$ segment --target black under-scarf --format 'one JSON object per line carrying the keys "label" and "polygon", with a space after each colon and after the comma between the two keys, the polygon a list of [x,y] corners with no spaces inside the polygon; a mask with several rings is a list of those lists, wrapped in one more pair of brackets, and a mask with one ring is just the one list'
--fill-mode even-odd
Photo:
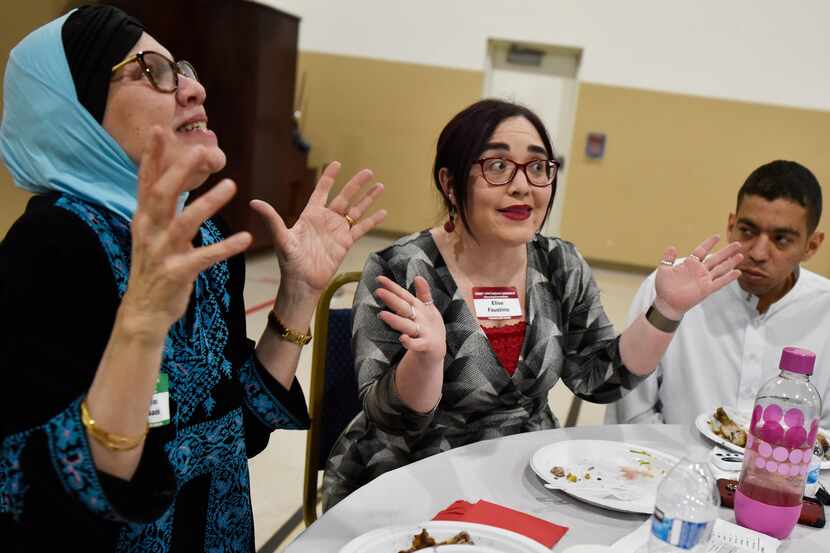
{"label": "black under-scarf", "polygon": [[111,68],[121,62],[138,41],[144,30],[143,25],[136,19],[128,15],[118,8],[102,5],[82,6],[71,14],[62,27],[62,42],[79,101],[100,124],[103,120],[111,77]]}

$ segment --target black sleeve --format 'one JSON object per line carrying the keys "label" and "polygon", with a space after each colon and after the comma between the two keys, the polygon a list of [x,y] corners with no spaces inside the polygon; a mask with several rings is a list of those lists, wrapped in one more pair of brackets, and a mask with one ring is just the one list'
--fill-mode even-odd
{"label": "black sleeve", "polygon": [[0,510],[19,522],[36,524],[60,517],[85,520],[91,525],[115,522],[153,520],[169,507],[175,488],[174,478],[160,441],[148,438],[136,476],[129,482],[96,471],[78,409],[90,386],[107,343],[120,299],[108,259],[95,233],[75,215],[36,196],[0,245],[0,312],[5,330],[0,335],[0,362],[6,395],[0,406],[0,482],[5,479]]}
{"label": "black sleeve", "polygon": [[[249,458],[258,454],[267,446],[270,435],[275,429],[308,429],[310,422],[305,398],[296,376],[290,389],[286,390],[267,370],[258,360],[255,353],[255,342],[247,337],[246,316],[244,301],[245,261],[242,254],[228,260],[230,277],[227,290],[230,294],[229,331],[231,337],[234,363],[238,365],[242,397],[246,450]],[[226,229],[219,219],[213,219],[223,235],[227,235]]]}

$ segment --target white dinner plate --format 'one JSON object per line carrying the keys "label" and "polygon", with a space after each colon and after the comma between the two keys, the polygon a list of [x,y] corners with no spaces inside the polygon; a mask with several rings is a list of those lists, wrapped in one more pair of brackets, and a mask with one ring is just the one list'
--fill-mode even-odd
{"label": "white dinner plate", "polygon": [[[709,421],[714,420],[714,409],[710,412],[706,412],[699,414],[695,421],[695,425],[699,432],[707,438],[722,447],[726,449],[744,454],[744,448],[733,443],[714,433],[709,425]],[[727,415],[746,431],[749,425],[750,417],[746,414],[732,408],[724,407]]]}
{"label": "white dinner plate", "polygon": [[[672,455],[640,445],[620,442],[589,440],[571,440],[551,444],[541,448],[533,454],[530,464],[535,473],[552,487],[590,504],[618,511],[653,514],[657,488],[665,474],[677,463],[678,459]],[[564,469],[565,477],[556,477],[552,471],[557,467]],[[575,477],[575,482],[567,478],[569,473]]]}
{"label": "white dinner plate", "polygon": [[397,553],[411,548],[413,537],[424,529],[437,541],[445,540],[465,530],[471,537],[474,545],[447,545],[424,549],[425,552],[448,553],[550,553],[550,549],[527,537],[507,530],[491,526],[455,521],[430,521],[413,525],[399,525],[381,528],[368,532],[352,540],[341,549],[338,553]]}
{"label": "white dinner plate", "polygon": [[[723,448],[743,454],[745,449],[730,442],[721,436],[714,434],[708,422],[714,418],[714,409],[710,412],[706,412],[699,414],[695,420],[695,425],[699,432],[707,438]],[[749,413],[744,413],[733,408],[728,407],[724,407],[726,414],[747,432],[751,418]],[[830,469],[830,460],[823,459],[820,468],[823,470]],[[818,430],[830,439],[830,431],[820,427]]]}

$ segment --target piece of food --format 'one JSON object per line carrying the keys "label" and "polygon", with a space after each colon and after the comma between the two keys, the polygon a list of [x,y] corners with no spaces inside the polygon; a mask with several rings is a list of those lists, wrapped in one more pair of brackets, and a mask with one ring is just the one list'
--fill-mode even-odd
{"label": "piece of food", "polygon": [[565,471],[563,467],[559,466],[554,466],[550,471],[555,477],[560,478],[565,476]]}
{"label": "piece of food", "polygon": [[648,466],[645,468],[638,468],[625,466],[621,466],[620,469],[622,477],[626,480],[632,481],[637,480],[643,478],[655,478],[650,466]]}
{"label": "piece of food", "polygon": [[714,434],[721,436],[726,440],[740,447],[746,447],[747,433],[734,420],[733,421],[722,407],[718,407],[713,416],[708,422]]}
{"label": "piece of food", "polygon": [[822,449],[823,459],[830,460],[830,443],[827,438],[822,432],[818,432],[816,436],[816,440],[818,444]]}
{"label": "piece of food", "polygon": [[437,542],[431,537],[426,529],[422,529],[422,531],[418,534],[413,537],[411,548],[403,553],[407,553],[428,547],[434,546]]}
{"label": "piece of food", "polygon": [[413,537],[411,547],[406,550],[401,550],[397,553],[412,553],[416,551],[432,547],[436,547],[441,545],[462,544],[474,544],[469,534],[465,531],[460,532],[444,541],[438,542],[431,536],[426,529],[422,529],[422,531]]}
{"label": "piece of food", "polygon": [[574,474],[570,472],[567,475],[567,480],[571,481],[572,482],[576,482],[578,479],[578,477]]}
{"label": "piece of food", "polygon": [[438,544],[438,545],[449,544],[474,544],[470,536],[466,531],[463,531],[445,541]]}

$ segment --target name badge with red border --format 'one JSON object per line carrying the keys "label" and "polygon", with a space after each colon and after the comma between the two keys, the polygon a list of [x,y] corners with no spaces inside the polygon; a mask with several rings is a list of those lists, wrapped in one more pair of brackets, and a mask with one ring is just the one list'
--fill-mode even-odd
{"label": "name badge with red border", "polygon": [[492,320],[521,319],[522,313],[517,291],[516,287],[473,287],[473,298],[476,315],[479,320]]}

